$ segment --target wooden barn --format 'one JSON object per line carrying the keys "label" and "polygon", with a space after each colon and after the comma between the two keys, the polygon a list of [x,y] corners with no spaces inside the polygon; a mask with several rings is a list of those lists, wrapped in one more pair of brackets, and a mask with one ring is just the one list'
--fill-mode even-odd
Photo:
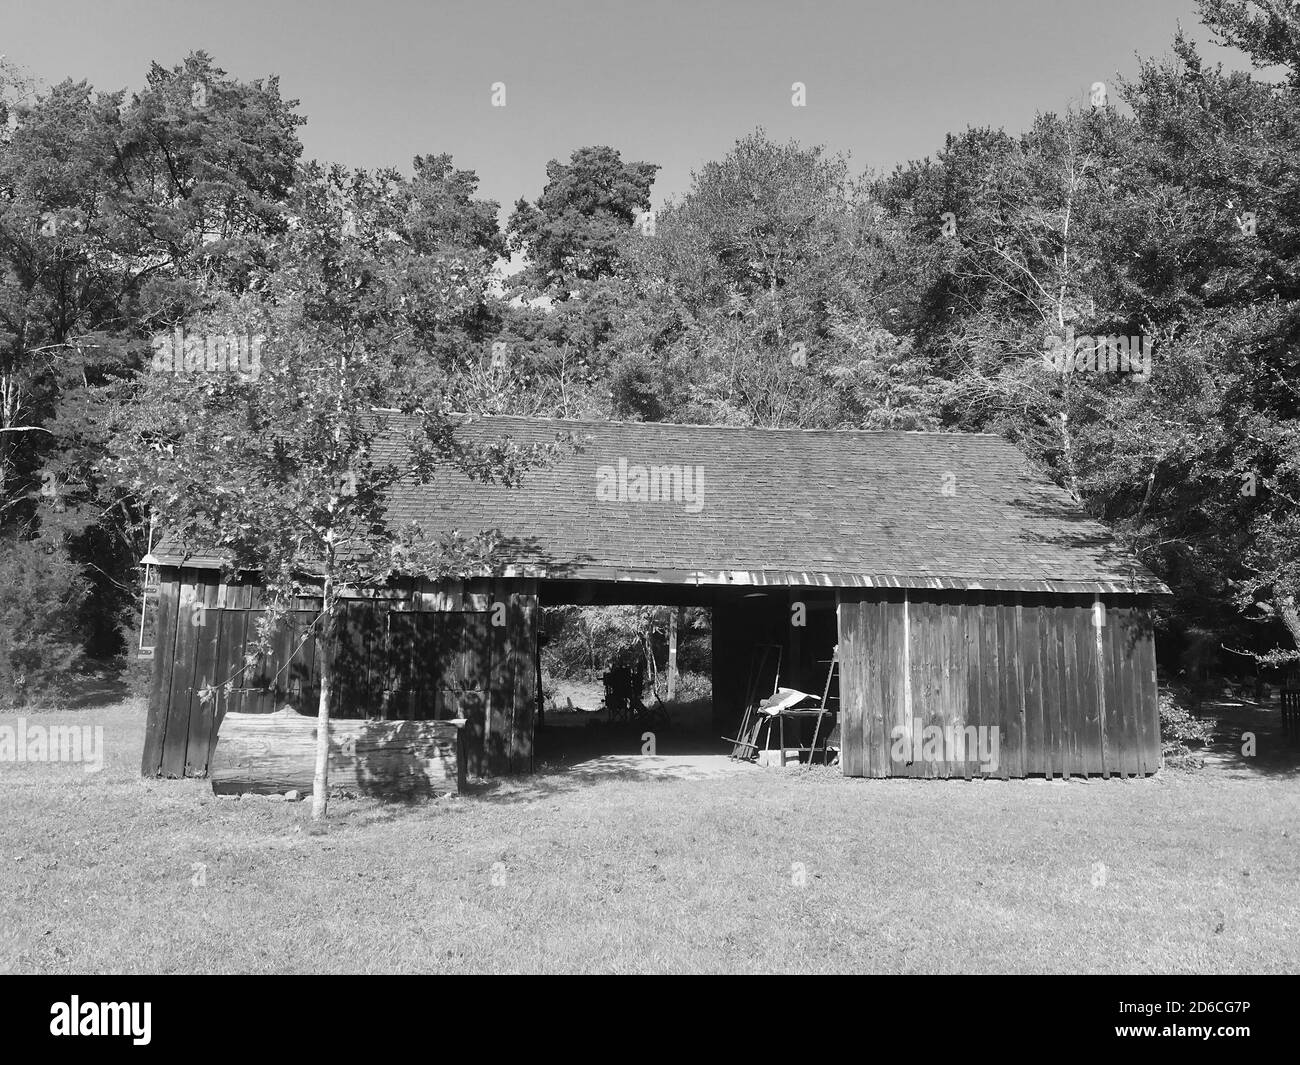
{"label": "wooden barn", "polygon": [[[398,487],[388,504],[394,520],[418,520],[428,531],[499,529],[505,546],[494,573],[434,584],[416,580],[359,592],[348,603],[337,647],[337,719],[432,720],[463,718],[462,759],[474,774],[527,773],[533,766],[538,668],[538,607],[565,604],[652,603],[711,607],[714,715],[718,735],[732,736],[754,684],[755,647],[779,646],[781,685],[822,692],[833,650],[838,647],[838,745],[842,772],[851,776],[1141,775],[1161,764],[1151,601],[1168,590],[1000,437],[981,434],[787,430],[487,417],[464,420],[466,439],[546,443],[572,432],[581,443],[515,487],[477,484],[450,470],[431,485]],[[319,646],[301,633],[320,603],[304,598],[275,637],[275,650],[242,673],[244,650],[263,604],[256,573],[223,582],[218,560],[165,540],[148,559],[157,575],[154,668],[143,769],[146,776],[207,774],[219,725],[226,713],[268,713],[289,704],[305,715],[316,711]],[[996,758],[973,742],[979,729],[996,731]]]}

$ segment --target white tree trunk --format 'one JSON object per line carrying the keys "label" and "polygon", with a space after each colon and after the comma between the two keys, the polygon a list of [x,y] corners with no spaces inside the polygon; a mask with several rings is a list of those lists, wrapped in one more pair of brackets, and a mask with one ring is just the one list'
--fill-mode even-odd
{"label": "white tree trunk", "polygon": [[669,639],[667,685],[667,698],[670,702],[675,698],[677,682],[678,628],[678,615],[681,608],[675,607],[669,607]]}
{"label": "white tree trunk", "polygon": [[324,632],[318,648],[321,665],[318,710],[315,766],[313,780],[312,819],[323,820],[327,814],[330,707],[333,667],[332,655],[336,605],[334,601],[332,575],[327,572],[323,592]]}
{"label": "white tree trunk", "polygon": [[1285,595],[1275,599],[1275,606],[1282,621],[1291,637],[1297,651],[1300,651],[1300,607],[1295,596]]}

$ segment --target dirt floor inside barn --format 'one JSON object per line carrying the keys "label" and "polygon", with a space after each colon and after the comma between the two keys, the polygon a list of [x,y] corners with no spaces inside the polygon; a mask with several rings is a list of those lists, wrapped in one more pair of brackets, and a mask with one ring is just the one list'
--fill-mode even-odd
{"label": "dirt floor inside barn", "polygon": [[1300,972],[1300,774],[1294,757],[1237,757],[1231,720],[1207,768],[1136,781],[877,781],[842,778],[835,769],[767,769],[673,751],[647,760],[635,748],[551,766],[535,777],[478,786],[462,796],[409,806],[338,798],[323,832],[312,828],[307,803],[213,796],[207,781],[140,779],[144,705],[131,700],[98,709],[26,715],[27,723],[103,726],[106,751],[103,770],[92,774],[73,764],[0,763],[0,971],[19,973],[138,972],[697,971]]}

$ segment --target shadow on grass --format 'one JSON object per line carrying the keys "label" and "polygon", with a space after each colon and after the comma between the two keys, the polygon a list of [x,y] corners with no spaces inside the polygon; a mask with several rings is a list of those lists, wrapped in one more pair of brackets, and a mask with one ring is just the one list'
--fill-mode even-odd
{"label": "shadow on grass", "polygon": [[477,802],[496,804],[533,803],[588,790],[594,785],[613,782],[627,782],[650,786],[693,780],[722,779],[722,774],[661,771],[631,764],[627,761],[639,757],[635,754],[608,760],[599,756],[592,760],[564,767],[545,766],[537,773],[529,777],[476,781],[468,785],[464,794]]}
{"label": "shadow on grass", "polygon": [[[1225,771],[1300,780],[1300,737],[1288,738],[1283,732],[1280,706],[1239,700],[1207,702],[1202,705],[1199,717],[1213,720],[1213,738],[1202,755]],[[1249,750],[1248,737],[1253,737],[1254,754],[1244,754],[1243,748]]]}

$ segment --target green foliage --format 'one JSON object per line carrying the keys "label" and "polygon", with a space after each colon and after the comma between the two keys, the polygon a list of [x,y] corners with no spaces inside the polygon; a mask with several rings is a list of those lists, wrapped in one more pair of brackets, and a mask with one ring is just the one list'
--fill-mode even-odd
{"label": "green foliage", "polygon": [[61,549],[44,541],[0,542],[0,707],[16,707],[57,696],[66,685],[81,656],[77,619],[88,589],[75,564]]}
{"label": "green foliage", "polygon": [[1213,733],[1212,723],[1194,718],[1175,696],[1166,690],[1160,693],[1159,714],[1163,754],[1165,765],[1180,769],[1197,769],[1203,767],[1205,761],[1193,751],[1193,746],[1199,751],[1211,741]]}
{"label": "green foliage", "polygon": [[[1208,629],[1230,647],[1274,662],[1296,657],[1300,645],[1297,445],[1300,435],[1300,262],[1300,107],[1293,87],[1204,67],[1193,45],[1178,35],[1171,59],[1143,62],[1137,78],[1120,86],[1132,118],[1108,108],[1039,117],[1021,138],[982,129],[951,137],[936,159],[903,167],[879,183],[875,193],[893,218],[906,227],[928,276],[913,339],[943,426],[1003,433],[1133,547],[1174,588],[1179,623]],[[1042,366],[1046,342],[1068,330],[1091,336],[1142,336],[1155,345],[1150,379],[1111,373],[1057,374]],[[1208,25],[1261,60],[1293,53],[1300,12],[1267,6],[1209,2],[1201,6]],[[947,211],[956,232],[941,231]]]}
{"label": "green foliage", "polygon": [[[337,415],[339,403],[406,410],[419,420],[419,463],[450,456],[482,475],[513,462],[505,453],[449,456],[448,410],[790,427],[977,430],[1001,433],[1115,531],[1175,590],[1164,626],[1276,665],[1300,659],[1300,8],[1272,3],[1201,0],[1202,21],[1268,76],[1209,67],[1182,35],[1117,89],[1130,114],[1109,107],[1040,114],[1023,134],[979,128],[951,134],[933,157],[861,178],[823,147],[775,143],[759,129],[693,173],[689,190],[642,228],[657,165],[625,162],[613,147],[583,147],[551,165],[535,201],[520,200],[502,234],[495,202],[477,199],[478,177],[442,153],[417,155],[410,175],[302,163],[295,101],[282,99],[276,79],[240,82],[200,51],[171,67],[153,65],[140,92],[100,94],[73,79],[47,89],[0,62],[0,120],[0,532],[63,542],[94,579],[81,629],[103,653],[115,621],[129,607],[151,505],[186,531],[262,557],[274,539],[276,563],[328,548],[328,535],[376,545],[383,529],[413,561],[414,541],[385,526],[377,504],[388,471],[367,464],[384,419]],[[165,380],[146,372],[150,336],[176,327],[267,335],[267,372],[255,391],[241,381]],[[1145,337],[1154,347],[1151,376],[1052,372],[1043,350],[1066,333]],[[609,626],[610,646],[660,647],[644,617],[623,633]],[[505,253],[523,253],[527,265],[504,294],[493,273]],[[371,489],[341,502],[329,485],[354,473]]]}
{"label": "green foliage", "polygon": [[844,159],[792,143],[776,145],[760,130],[739,141],[726,158],[695,173],[689,193],[658,215],[655,235],[630,234],[627,257],[633,265],[627,293],[644,309],[617,337],[620,355],[613,365],[614,411],[619,415],[682,422],[834,428],[870,426],[928,427],[933,419],[924,411],[922,369],[902,332],[899,305],[907,304],[911,275],[896,268],[904,250],[897,228],[885,223],[865,189],[850,182]]}
{"label": "green foliage", "polygon": [[650,189],[659,166],[642,162],[624,164],[617,149],[602,146],[575,149],[566,165],[552,159],[547,168],[547,184],[535,205],[520,199],[507,227],[511,250],[527,252],[529,265],[522,280],[536,286],[539,290],[565,296],[571,288],[618,273],[622,240],[640,212],[650,209]]}
{"label": "green foliage", "polygon": [[[229,77],[201,51],[169,70],[154,64],[141,93],[94,94],[84,82],[66,81],[48,90],[26,85],[6,109],[16,122],[0,136],[0,395],[0,528],[21,536],[38,527],[50,539],[63,539],[92,578],[88,623],[80,627],[92,654],[108,656],[121,649],[116,620],[133,605],[136,560],[144,553],[147,516],[128,487],[106,478],[102,467],[109,436],[96,397],[98,390],[136,378],[149,351],[147,338],[247,290],[273,239],[286,225],[282,209],[300,155],[294,102],[281,100],[276,79],[243,83]],[[16,82],[0,70],[0,96]]]}
{"label": "green foliage", "polygon": [[[528,455],[508,443],[479,448],[454,443],[446,411],[431,395],[422,338],[453,319],[475,298],[476,265],[467,255],[441,243],[410,239],[412,223],[410,187],[395,172],[366,173],[309,166],[300,172],[289,207],[295,223],[275,243],[273,261],[255,277],[255,290],[190,323],[193,330],[261,339],[258,373],[153,373],[128,390],[106,391],[104,412],[114,431],[104,472],[118,484],[129,485],[181,542],[224,553],[232,565],[260,572],[277,595],[299,594],[301,573],[327,576],[334,587],[380,583],[395,573],[437,575],[445,565],[483,564],[491,535],[433,540],[416,527],[390,524],[384,494],[400,478],[428,483],[438,462],[447,459],[476,479],[512,479]],[[376,446],[386,436],[404,445],[395,454]]]}
{"label": "green foliage", "polygon": [[[607,669],[641,663],[649,680],[653,674],[663,674],[667,669],[669,612],[675,608],[660,606],[569,606],[549,609],[542,613],[541,632],[544,640],[543,661],[548,675],[565,679],[598,680]],[[678,631],[678,672],[707,671],[711,654],[709,613],[707,609],[691,607],[681,613]]]}

